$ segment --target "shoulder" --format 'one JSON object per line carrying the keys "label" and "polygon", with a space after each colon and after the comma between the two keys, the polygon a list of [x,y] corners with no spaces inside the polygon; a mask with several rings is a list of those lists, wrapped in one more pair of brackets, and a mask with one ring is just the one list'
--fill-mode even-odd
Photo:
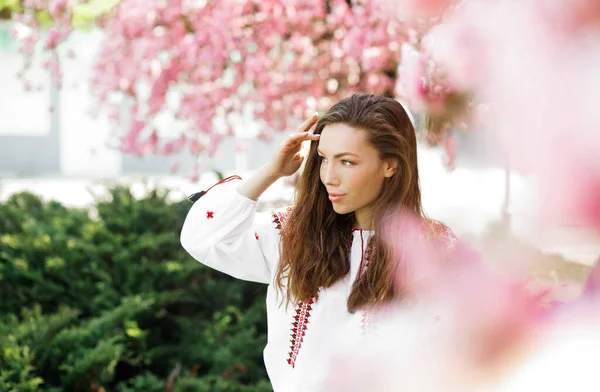
{"label": "shoulder", "polygon": [[452,249],[457,243],[458,239],[452,230],[446,225],[440,221],[433,219],[427,219],[427,226],[434,242],[438,243],[439,245],[444,247],[448,250]]}

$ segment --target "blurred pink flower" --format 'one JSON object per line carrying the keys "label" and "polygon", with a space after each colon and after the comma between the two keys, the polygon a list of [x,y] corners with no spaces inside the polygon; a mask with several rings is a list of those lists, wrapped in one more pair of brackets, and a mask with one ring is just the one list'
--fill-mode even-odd
{"label": "blurred pink flower", "polygon": [[180,164],[179,162],[175,162],[170,166],[169,171],[171,173],[176,173],[178,172],[180,168]]}
{"label": "blurred pink flower", "polygon": [[143,146],[143,149],[145,153],[151,152],[156,153],[159,139],[158,135],[156,130],[153,130]]}
{"label": "blurred pink flower", "polygon": [[55,20],[60,19],[67,10],[68,10],[69,0],[50,0],[52,1],[48,1],[48,13],[49,11],[51,17]]}
{"label": "blurred pink flower", "polygon": [[204,151],[204,145],[200,143],[197,139],[193,139],[189,141],[190,152],[192,155],[197,156]]}
{"label": "blurred pink flower", "polygon": [[47,49],[54,49],[61,42],[63,38],[61,33],[60,32],[57,28],[50,28],[47,33],[46,38],[44,44],[44,48]]}
{"label": "blurred pink flower", "polygon": [[584,287],[582,292],[582,296],[585,300],[592,301],[596,303],[600,300],[600,256],[594,264],[585,282]]}
{"label": "blurred pink flower", "polygon": [[427,28],[435,24],[453,4],[460,2],[457,0],[381,0],[384,6],[392,10],[398,19],[408,23],[415,27]]}
{"label": "blurred pink flower", "polygon": [[131,154],[141,154],[140,144],[138,139],[141,133],[145,127],[145,123],[138,120],[133,120],[130,129],[122,140],[120,148],[124,153]]}
{"label": "blurred pink flower", "polygon": [[423,392],[452,391],[476,391],[502,385],[503,379],[519,368],[537,334],[547,330],[553,319],[552,309],[544,307],[540,297],[528,293],[523,284],[496,273],[489,267],[481,255],[464,242],[458,242],[450,250],[432,240],[426,227],[411,215],[397,211],[388,215],[384,237],[393,250],[392,255],[398,263],[398,282],[405,295],[399,302],[374,312],[373,319],[377,324],[376,330],[360,339],[348,337],[349,344],[332,364],[327,391],[356,391],[375,390],[380,391],[415,390]]}
{"label": "blurred pink flower", "polygon": [[[598,228],[597,183],[599,169],[596,156],[600,148],[600,116],[595,104],[600,100],[600,75],[597,71],[600,54],[597,2],[578,0],[567,6],[565,0],[549,0],[545,2],[496,0],[484,1],[464,0],[450,11],[423,37],[417,32],[411,41],[414,46],[405,51],[400,69],[400,82],[397,91],[406,97],[411,108],[424,111],[434,118],[447,124],[457,123],[457,119],[470,120],[501,149],[510,155],[511,167],[536,179],[543,197],[539,203],[541,217],[553,224],[572,222]],[[438,142],[452,142],[452,138],[436,137]],[[455,144],[446,143],[445,148],[452,153]],[[470,107],[475,109],[470,118]]]}
{"label": "blurred pink flower", "polygon": [[160,150],[160,155],[170,155],[178,153],[182,150],[187,142],[187,139],[184,133],[178,139],[172,140],[164,143]]}
{"label": "blurred pink flower", "polygon": [[400,77],[396,92],[399,95],[407,99],[411,107],[417,110],[423,110],[427,105],[427,90],[426,85],[428,76],[427,73],[427,61],[424,54],[418,52],[411,47],[407,46],[399,70]]}

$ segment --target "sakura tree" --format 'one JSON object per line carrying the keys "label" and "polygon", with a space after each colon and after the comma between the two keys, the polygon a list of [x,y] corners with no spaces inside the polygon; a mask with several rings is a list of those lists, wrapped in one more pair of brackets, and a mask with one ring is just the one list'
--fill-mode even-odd
{"label": "sakura tree", "polygon": [[[301,0],[144,1],[136,0],[23,0],[14,18],[30,29],[20,29],[27,66],[37,44],[42,44],[48,57],[46,66],[59,84],[62,77],[57,51],[83,19],[102,29],[106,35],[94,67],[92,87],[100,105],[119,124],[129,124],[125,133],[118,135],[123,152],[139,154],[173,154],[186,148],[194,154],[213,153],[223,138],[234,133],[231,117],[245,111],[262,123],[260,137],[268,140],[275,131],[287,131],[294,122],[357,90],[405,98],[413,110],[428,113],[429,140],[443,144],[451,156],[456,145],[451,132],[456,127],[480,128],[499,141],[498,148],[510,150],[512,163],[517,170],[539,174],[549,208],[560,211],[566,204],[578,217],[599,215],[598,159],[593,159],[600,143],[596,133],[600,121],[596,107],[600,78],[597,68],[600,27],[600,7],[592,0],[513,1],[509,0]],[[156,119],[169,114],[178,137],[166,140],[157,132]],[[574,173],[586,173],[584,181],[573,183]],[[216,117],[226,119],[220,128],[215,124]]]}
{"label": "sakura tree", "polygon": [[[48,57],[46,65],[60,84],[61,73],[57,50],[73,32],[73,21],[80,12],[101,9],[92,24],[106,33],[93,71],[92,88],[101,108],[107,111],[116,124],[129,123],[129,128],[121,138],[121,150],[141,155],[152,153],[169,155],[186,148],[194,154],[215,152],[223,138],[234,133],[230,116],[245,112],[261,123],[261,139],[269,140],[274,131],[287,131],[298,121],[316,110],[325,109],[337,100],[353,92],[365,91],[394,96],[401,45],[407,38],[407,31],[398,20],[386,17],[376,2],[358,0],[225,0],[213,1],[191,0],[123,0],[119,1],[69,0],[25,0],[15,18],[31,28],[21,35],[24,53],[31,59],[34,46],[41,41]],[[156,118],[168,115],[179,129],[177,138],[165,140],[156,129]],[[215,126],[215,117],[225,119],[221,127]]]}

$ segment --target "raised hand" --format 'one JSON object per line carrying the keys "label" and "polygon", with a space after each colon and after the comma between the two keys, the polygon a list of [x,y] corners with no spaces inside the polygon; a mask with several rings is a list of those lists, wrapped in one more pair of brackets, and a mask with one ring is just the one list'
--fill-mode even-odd
{"label": "raised hand", "polygon": [[302,142],[308,140],[317,141],[320,136],[313,133],[313,128],[318,119],[318,114],[316,113],[311,116],[298,128],[297,132],[289,135],[280,145],[278,149],[266,166],[271,175],[275,177],[283,177],[293,175],[300,167],[304,159],[300,153]]}

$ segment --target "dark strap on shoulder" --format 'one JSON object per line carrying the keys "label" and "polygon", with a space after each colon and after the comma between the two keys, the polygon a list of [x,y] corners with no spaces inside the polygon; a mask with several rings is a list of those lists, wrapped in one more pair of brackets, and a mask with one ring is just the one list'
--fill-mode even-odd
{"label": "dark strap on shoulder", "polygon": [[197,201],[198,200],[205,194],[206,194],[206,191],[202,191],[194,193],[189,196],[188,195],[188,200],[192,202],[192,203]]}
{"label": "dark strap on shoulder", "polygon": [[220,184],[228,182],[235,179],[242,180],[242,178],[241,177],[237,175],[233,175],[226,178],[216,183],[206,190],[194,193],[189,196],[188,195],[188,200],[192,202],[193,203],[200,199],[203,196],[214,187]]}

